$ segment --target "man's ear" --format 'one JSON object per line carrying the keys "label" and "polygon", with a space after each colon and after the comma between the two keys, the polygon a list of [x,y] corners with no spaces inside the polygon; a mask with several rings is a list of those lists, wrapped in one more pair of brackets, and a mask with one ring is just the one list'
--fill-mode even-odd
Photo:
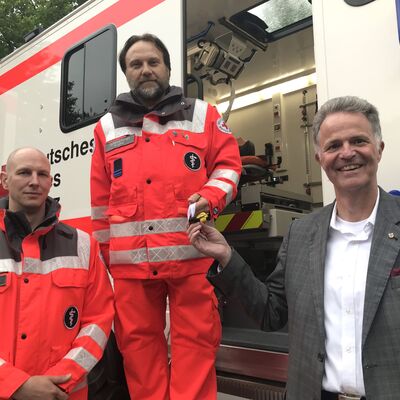
{"label": "man's ear", "polygon": [[7,173],[5,171],[1,171],[0,174],[0,178],[1,184],[3,188],[3,189],[8,190],[7,177]]}
{"label": "man's ear", "polygon": [[320,156],[318,151],[316,152],[315,152],[314,156],[316,161],[317,161],[318,164],[320,164]]}
{"label": "man's ear", "polygon": [[380,159],[382,155],[382,153],[385,147],[385,143],[382,141],[381,140],[378,151],[379,153]]}

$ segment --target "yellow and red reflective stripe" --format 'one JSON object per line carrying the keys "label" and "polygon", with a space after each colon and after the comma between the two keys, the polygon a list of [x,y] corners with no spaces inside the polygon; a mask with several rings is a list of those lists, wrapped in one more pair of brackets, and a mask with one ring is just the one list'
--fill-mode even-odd
{"label": "yellow and red reflective stripe", "polygon": [[253,229],[261,228],[263,224],[263,210],[255,210],[253,211],[248,211],[240,212],[233,214],[227,214],[221,215],[216,219],[215,223],[215,227],[221,232],[233,232],[242,230]]}

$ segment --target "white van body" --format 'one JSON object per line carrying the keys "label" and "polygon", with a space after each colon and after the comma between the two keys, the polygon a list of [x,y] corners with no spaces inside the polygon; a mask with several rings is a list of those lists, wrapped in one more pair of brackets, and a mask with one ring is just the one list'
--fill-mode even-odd
{"label": "white van body", "polygon": [[[59,121],[61,65],[64,54],[72,46],[106,25],[113,24],[117,29],[117,49],[121,48],[129,36],[150,31],[163,39],[171,54],[174,65],[171,72],[171,83],[181,86],[183,81],[183,35],[182,0],[153,0],[142,2],[135,2],[123,0],[90,0],[32,40],[1,61],[0,69],[0,162],[4,165],[8,154],[14,149],[24,146],[35,146],[52,158],[52,173],[58,186],[53,185],[50,196],[59,197],[62,205],[62,219],[90,231],[90,217],[89,175],[93,130],[93,124],[66,134],[61,131]],[[117,93],[128,91],[127,83],[123,74],[118,68],[116,84]],[[64,159],[60,162],[54,163],[56,151],[60,151]],[[165,15],[174,16],[174,23],[165,23]],[[79,156],[75,150],[70,149],[79,145]]]}
{"label": "white van body", "polygon": [[[398,150],[400,146],[400,114],[398,110],[400,87],[399,0],[372,0],[361,6],[349,5],[347,0],[313,0],[312,5],[312,26],[270,44],[265,52],[259,50],[235,82],[237,98],[260,87],[277,87],[285,80],[316,73],[316,82],[310,82],[287,93],[274,92],[271,97],[258,103],[232,111],[228,123],[235,136],[242,136],[254,142],[257,154],[263,153],[265,142],[272,142],[276,152],[283,156],[282,166],[275,171],[276,175],[290,177],[278,189],[282,193],[292,192],[294,196],[311,202],[314,206],[330,203],[334,198],[333,187],[314,160],[311,135],[301,120],[301,107],[308,103],[308,124],[312,121],[317,99],[320,105],[329,98],[344,95],[355,95],[365,98],[379,108],[385,147],[379,169],[378,182],[385,190],[400,189]],[[114,24],[117,35],[116,47],[118,52],[131,34],[153,33],[162,39],[171,54],[171,84],[184,87],[186,83],[186,72],[193,72],[193,54],[198,54],[195,43],[187,41],[207,26],[207,21],[213,21],[215,26],[205,37],[219,38],[223,29],[218,23],[219,19],[260,3],[254,0],[150,0],[142,1],[120,0],[90,0],[5,58],[0,61],[0,165],[4,167],[8,153],[20,146],[33,146],[42,150],[50,159],[55,182],[50,195],[59,198],[62,205],[61,219],[75,226],[90,231],[90,208],[89,179],[94,123],[67,133],[61,130],[59,121],[62,65],[63,57],[68,50],[107,25]],[[217,370],[237,376],[241,379],[221,378],[220,388],[230,388],[227,393],[253,396],[241,383],[245,376],[255,379],[277,382],[276,399],[283,399],[283,387],[287,372],[287,353],[277,348],[267,349],[223,342],[217,361]],[[218,105],[229,97],[228,85],[213,86],[207,79],[203,79],[205,100]],[[279,245],[277,241],[259,242],[244,232],[240,232],[235,238],[235,244],[263,250],[276,251]],[[115,90],[116,94],[129,90],[125,77],[117,65]],[[269,0],[278,4],[289,0]],[[193,95],[193,88],[188,86],[188,92]]]}

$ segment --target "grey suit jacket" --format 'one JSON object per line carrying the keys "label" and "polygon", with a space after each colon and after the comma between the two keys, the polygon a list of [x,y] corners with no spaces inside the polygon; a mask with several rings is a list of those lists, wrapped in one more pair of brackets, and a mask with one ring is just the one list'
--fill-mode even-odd
{"label": "grey suit jacket", "polygon": [[[255,319],[263,330],[275,330],[281,328],[288,320],[289,332],[289,364],[287,388],[287,400],[320,400],[325,356],[324,297],[324,268],[327,242],[330,220],[333,208],[332,204],[293,222],[279,250],[277,267],[264,284],[255,278],[246,262],[234,251],[231,260],[221,273],[217,274],[215,262],[208,274],[208,279],[227,297],[238,297],[247,313]],[[400,199],[380,190],[380,199],[373,236],[367,276],[363,322],[362,343],[362,363],[367,400],[400,400]]]}

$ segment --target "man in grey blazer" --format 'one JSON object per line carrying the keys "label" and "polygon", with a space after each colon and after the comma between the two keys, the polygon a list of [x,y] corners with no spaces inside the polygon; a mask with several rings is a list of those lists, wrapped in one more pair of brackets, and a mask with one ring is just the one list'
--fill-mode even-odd
{"label": "man in grey blazer", "polygon": [[382,139],[378,112],[373,105],[358,97],[346,96],[330,100],[324,104],[316,115],[313,128],[316,158],[334,186],[337,201],[292,223],[280,249],[276,268],[264,284],[255,278],[249,266],[227,243],[221,234],[212,227],[200,223],[189,225],[188,234],[193,245],[216,260],[209,271],[208,278],[225,296],[238,298],[250,316],[257,320],[263,330],[276,330],[289,323],[289,366],[287,388],[287,400],[326,400],[337,399],[400,400],[400,198],[389,195],[377,186],[377,170],[384,146]]}

